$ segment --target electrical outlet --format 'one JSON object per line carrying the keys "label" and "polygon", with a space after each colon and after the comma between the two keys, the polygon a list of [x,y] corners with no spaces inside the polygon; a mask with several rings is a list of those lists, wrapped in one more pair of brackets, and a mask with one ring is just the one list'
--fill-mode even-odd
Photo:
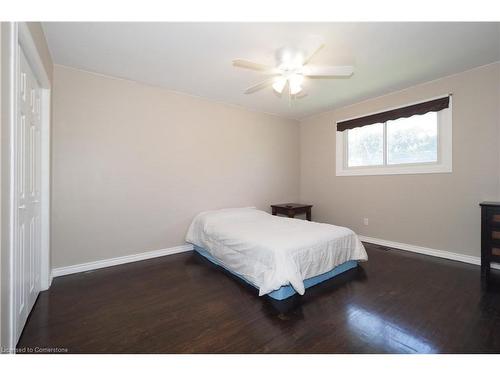
{"label": "electrical outlet", "polygon": [[368,218],[364,218],[363,221],[364,225],[367,226],[369,225],[369,219]]}

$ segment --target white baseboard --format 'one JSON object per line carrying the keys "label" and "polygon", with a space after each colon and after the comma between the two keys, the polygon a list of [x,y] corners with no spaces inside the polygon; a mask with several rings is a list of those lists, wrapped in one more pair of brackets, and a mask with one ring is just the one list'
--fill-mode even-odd
{"label": "white baseboard", "polygon": [[147,252],[130,255],[114,258],[85,263],[69,266],[56,268],[52,269],[51,277],[53,278],[60,276],[66,275],[113,266],[128,263],[175,254],[193,250],[193,246],[189,244],[179,246]]}
{"label": "white baseboard", "polygon": [[[189,244],[179,246],[120,257],[91,262],[69,266],[56,268],[52,270],[51,279],[60,276],[93,270],[128,263],[169,255],[180,253],[193,250],[193,246]],[[358,235],[360,240],[366,242],[421,254],[448,259],[476,265],[480,265],[480,257],[461,254],[413,245],[364,236]],[[491,266],[496,269],[500,269],[500,264],[493,264]]]}
{"label": "white baseboard", "polygon": [[[359,239],[362,241],[375,244],[417,253],[426,255],[448,259],[476,265],[480,265],[481,261],[480,257],[467,255],[446,251],[429,248],[413,245],[391,241],[370,237],[358,235]],[[500,269],[500,264],[492,263],[491,267],[496,269]]]}

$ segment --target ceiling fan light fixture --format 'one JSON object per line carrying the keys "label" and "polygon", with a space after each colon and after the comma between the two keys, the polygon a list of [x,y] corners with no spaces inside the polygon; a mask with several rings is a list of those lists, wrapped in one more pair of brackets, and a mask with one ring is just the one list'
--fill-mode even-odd
{"label": "ceiling fan light fixture", "polygon": [[248,88],[243,92],[246,94],[251,94],[267,87],[272,86],[273,90],[282,96],[284,90],[286,90],[286,96],[290,99],[297,99],[306,96],[302,86],[305,78],[314,78],[318,79],[346,77],[351,77],[354,71],[354,66],[323,66],[309,65],[313,57],[324,47],[323,42],[314,48],[305,49],[291,48],[282,48],[276,51],[276,66],[271,66],[244,59],[237,59],[233,60],[233,65],[241,68],[259,71],[271,76],[263,81]]}
{"label": "ceiling fan light fixture", "polygon": [[282,77],[278,77],[272,86],[275,91],[280,94],[282,93],[285,86],[287,82],[287,80],[285,77],[281,76]]}
{"label": "ceiling fan light fixture", "polygon": [[304,78],[304,76],[300,74],[293,74],[288,79],[290,87],[290,93],[291,95],[295,95],[301,92],[302,90],[302,85]]}

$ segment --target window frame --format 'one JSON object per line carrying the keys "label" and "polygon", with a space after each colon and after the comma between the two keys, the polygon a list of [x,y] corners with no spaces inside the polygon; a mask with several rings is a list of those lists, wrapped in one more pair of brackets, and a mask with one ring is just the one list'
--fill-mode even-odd
{"label": "window frame", "polygon": [[[387,122],[384,123],[383,156],[384,165],[362,166],[358,166],[348,167],[348,129],[342,132],[336,131],[336,176],[356,176],[379,175],[410,174],[435,173],[452,173],[452,96],[450,95],[449,108],[437,112],[437,142],[438,146],[437,155],[437,162],[408,163],[402,164],[387,164]],[[361,117],[394,109],[420,103],[420,102],[403,105],[356,117]],[[336,120],[335,126],[339,122],[350,120],[351,119]],[[437,99],[448,95],[444,95],[427,100]]]}

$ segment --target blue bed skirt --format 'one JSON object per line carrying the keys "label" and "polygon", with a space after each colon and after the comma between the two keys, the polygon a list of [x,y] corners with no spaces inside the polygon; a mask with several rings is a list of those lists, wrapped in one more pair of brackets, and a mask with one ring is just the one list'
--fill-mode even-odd
{"label": "blue bed skirt", "polygon": [[[330,271],[320,275],[304,280],[304,285],[306,289],[332,278],[357,266],[358,262],[354,260],[350,260],[336,267]],[[194,245],[194,250],[211,262],[225,269],[232,274],[236,276],[250,285],[256,288],[258,288],[243,277],[225,267],[206,250],[198,246]],[[276,300],[284,300],[296,294],[295,289],[290,285],[286,285],[266,295]]]}

